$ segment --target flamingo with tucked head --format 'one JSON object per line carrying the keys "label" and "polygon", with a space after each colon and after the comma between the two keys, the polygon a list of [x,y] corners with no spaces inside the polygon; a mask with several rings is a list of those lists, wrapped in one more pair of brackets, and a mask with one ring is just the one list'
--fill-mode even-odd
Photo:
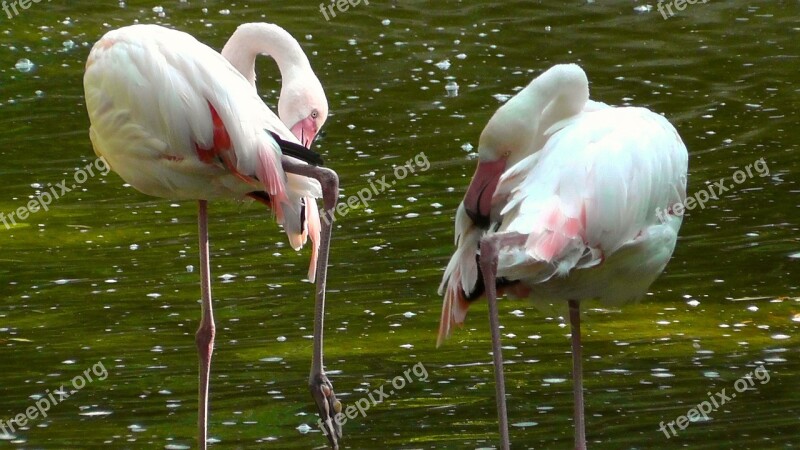
{"label": "flamingo with tucked head", "polygon": [[[335,207],[338,195],[338,176],[332,170],[320,167],[321,157],[307,149],[327,116],[327,105],[322,88],[309,90],[306,102],[286,102],[286,118],[299,117],[307,105],[316,105],[315,133],[310,134],[311,124],[299,120],[294,132],[263,104],[251,83],[221,55],[185,33],[153,25],[134,25],[109,32],[95,44],[87,61],[84,82],[87,109],[91,123],[90,136],[96,154],[101,157],[128,183],[145,194],[176,200],[199,200],[199,242],[202,303],[202,318],[196,337],[199,359],[198,439],[200,448],[207,448],[208,387],[215,332],[210,286],[207,200],[254,198],[271,206],[294,248],[300,248],[310,236],[312,243],[312,257],[308,276],[316,282],[313,358],[309,385],[332,447],[337,448],[342,428],[332,419],[341,407],[323,370],[322,351],[326,278],[331,228],[328,223],[320,223],[316,200],[321,197],[326,211]],[[316,78],[303,54],[306,64],[296,64],[299,76]],[[286,61],[299,57],[285,54]],[[291,74],[284,74],[285,84]]]}
{"label": "flamingo with tucked head", "polygon": [[685,200],[688,153],[675,128],[663,117],[643,108],[624,107],[616,108],[589,100],[588,79],[579,65],[558,65],[543,73],[496,111],[480,136],[478,167],[456,214],[456,250],[445,271],[439,294],[444,296],[438,341],[440,345],[456,326],[463,324],[469,304],[485,294],[488,299],[502,449],[509,449],[509,441],[497,302],[499,290],[517,297],[533,297],[539,304],[568,305],[571,326],[575,412],[575,449],[586,449],[583,396],[579,306],[583,300],[598,299],[607,304],[619,304],[642,297],[666,266],[675,247],[682,216],[671,213],[661,217],[657,213]]}
{"label": "flamingo with tucked head", "polygon": [[250,23],[240,25],[224,46],[221,53],[247,80],[255,90],[256,86],[255,61],[258,55],[272,56],[278,66],[282,79],[282,84],[278,104],[278,116],[302,144],[309,148],[327,119],[328,113],[328,104],[321,84],[312,69],[309,60],[297,41],[285,30],[278,25],[265,23]]}

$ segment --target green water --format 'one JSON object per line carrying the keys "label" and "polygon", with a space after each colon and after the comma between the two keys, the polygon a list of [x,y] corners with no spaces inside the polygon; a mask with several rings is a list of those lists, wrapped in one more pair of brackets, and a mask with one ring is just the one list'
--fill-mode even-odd
{"label": "green water", "polygon": [[[485,301],[472,307],[467,323],[442,349],[434,348],[441,302],[435,291],[452,248],[452,216],[476,164],[465,144],[476,146],[479,133],[499,102],[555,62],[579,62],[589,74],[593,98],[610,103],[643,105],[668,116],[690,149],[689,193],[695,193],[764,157],[770,176],[752,176],[686,216],[674,258],[642,304],[618,310],[590,309],[583,320],[588,437],[591,449],[783,449],[800,447],[800,240],[798,236],[798,63],[800,59],[800,7],[796,1],[698,2],[665,21],[657,9],[637,11],[640,1],[396,2],[372,0],[326,21],[317,2],[93,2],[81,0],[34,3],[11,19],[0,11],[0,211],[7,215],[93,161],[82,94],[82,69],[91,45],[108,29],[138,22],[159,23],[187,31],[219,50],[239,22],[274,21],[298,37],[325,87],[332,113],[317,147],[340,176],[346,197],[423,151],[431,164],[336,223],[332,248],[326,332],[326,364],[338,394],[347,407],[421,363],[428,374],[407,385],[344,426],[343,448],[464,449],[492,447],[497,443],[494,391]],[[10,229],[0,225],[0,418],[6,422],[85,371],[101,367],[86,386],[13,433],[0,433],[0,448],[189,448],[195,445],[197,363],[193,337],[199,317],[195,205],[145,197],[111,174],[92,178]],[[306,386],[311,357],[312,285],[304,281],[309,251],[294,253],[268,214],[259,205],[218,202],[211,205],[212,275],[218,330],[212,377],[210,433],[219,448],[324,448],[327,440],[315,429],[316,412]],[[568,330],[561,317],[549,317],[524,301],[501,302],[513,448],[569,449],[572,445],[572,397]],[[762,365],[770,375],[668,440],[658,428],[723,389],[732,394],[738,379]],[[272,106],[280,83],[273,63],[264,61],[259,65],[260,91]],[[36,65],[29,73],[14,68],[22,57]],[[460,85],[458,96],[446,96],[449,80]]]}

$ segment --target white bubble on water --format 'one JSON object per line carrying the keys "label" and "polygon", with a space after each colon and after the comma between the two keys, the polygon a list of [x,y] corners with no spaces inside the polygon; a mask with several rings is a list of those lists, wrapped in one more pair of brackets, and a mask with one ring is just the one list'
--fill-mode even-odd
{"label": "white bubble on water", "polygon": [[26,58],[21,58],[23,59],[18,60],[15,65],[15,69],[22,73],[29,73],[35,68],[35,64],[31,60]]}

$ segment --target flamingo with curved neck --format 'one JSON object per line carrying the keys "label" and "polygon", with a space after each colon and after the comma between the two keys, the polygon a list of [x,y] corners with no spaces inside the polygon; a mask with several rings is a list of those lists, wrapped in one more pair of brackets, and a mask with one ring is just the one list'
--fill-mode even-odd
{"label": "flamingo with curved neck", "polygon": [[496,112],[480,135],[478,167],[456,214],[456,249],[446,269],[439,293],[444,296],[438,342],[439,346],[464,321],[470,304],[484,295],[488,299],[501,449],[510,448],[497,296],[504,291],[515,297],[533,297],[539,305],[568,306],[572,340],[575,450],[586,450],[580,310],[581,301],[596,299],[613,306],[641,298],[666,266],[675,247],[682,216],[672,213],[662,219],[657,212],[685,201],[688,152],[675,128],[663,117],[644,108],[613,107],[589,100],[588,78],[579,65],[557,65],[539,76]]}
{"label": "flamingo with curved neck", "polygon": [[[311,114],[317,131],[327,115],[327,103],[319,82],[307,66],[305,72],[317,83],[309,82],[306,97],[290,94],[283,96],[286,107],[281,119],[270,111],[254,90],[254,76],[248,80],[220,54],[185,33],[153,25],[134,25],[109,32],[95,44],[87,60],[84,84],[87,111],[91,122],[90,136],[96,154],[105,158],[110,167],[133,187],[145,194],[176,200],[186,199],[199,200],[198,216],[202,317],[195,339],[199,357],[198,445],[201,450],[207,449],[207,428],[210,369],[215,335],[210,279],[207,201],[216,199],[252,197],[271,204],[294,249],[300,248],[309,235],[313,243],[309,280],[316,280],[313,358],[309,385],[333,449],[337,449],[342,427],[332,419],[342,409],[323,370],[322,357],[322,336],[331,225],[319,221],[316,198],[322,197],[325,210],[335,209],[338,193],[338,176],[330,169],[316,166],[316,158],[301,146],[309,147],[313,139],[302,120],[296,122],[297,132],[284,125],[309,107],[318,112]],[[240,53],[228,51],[228,55],[242,65]],[[293,61],[308,61],[295,55]],[[295,88],[298,82],[286,82]],[[284,72],[284,79],[294,79]]]}

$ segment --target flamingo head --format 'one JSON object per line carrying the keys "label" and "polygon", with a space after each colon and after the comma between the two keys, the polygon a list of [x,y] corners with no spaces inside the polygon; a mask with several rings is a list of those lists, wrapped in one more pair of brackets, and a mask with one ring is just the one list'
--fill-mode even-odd
{"label": "flamingo head", "polygon": [[483,131],[480,138],[478,152],[478,164],[464,199],[464,205],[468,216],[477,225],[485,228],[489,227],[492,205],[492,199],[501,177],[505,170],[521,159],[529,144],[527,137],[526,123],[520,117],[504,110],[508,105],[507,103],[496,112]]}
{"label": "flamingo head", "polygon": [[479,160],[477,167],[464,199],[464,206],[467,214],[472,221],[480,227],[487,228],[490,224],[490,220],[493,195],[496,189],[502,174],[505,170],[507,163],[507,158],[500,158],[496,160]]}
{"label": "flamingo head", "polygon": [[[464,202],[467,214],[476,224],[488,227],[490,220],[493,196],[503,173],[528,156],[539,150],[548,141],[551,127],[580,113],[587,105],[589,97],[588,81],[584,72],[579,66],[572,64],[555,66],[538,77],[499,108],[491,118],[481,134],[479,146],[479,163],[466,195]],[[593,103],[587,108],[595,108],[605,106]]]}
{"label": "flamingo head", "polygon": [[323,89],[318,79],[314,77],[309,77],[304,81],[295,79],[288,86],[284,84],[279,100],[278,109],[281,120],[289,127],[291,132],[303,146],[309,149],[327,119],[328,113],[328,103]]}
{"label": "flamingo head", "polygon": [[531,98],[529,89],[525,89],[500,107],[491,118],[481,134],[478,149],[478,164],[464,200],[467,215],[477,225],[488,229],[491,220],[492,198],[504,172],[526,157],[536,148],[539,122],[531,110],[537,103]]}

